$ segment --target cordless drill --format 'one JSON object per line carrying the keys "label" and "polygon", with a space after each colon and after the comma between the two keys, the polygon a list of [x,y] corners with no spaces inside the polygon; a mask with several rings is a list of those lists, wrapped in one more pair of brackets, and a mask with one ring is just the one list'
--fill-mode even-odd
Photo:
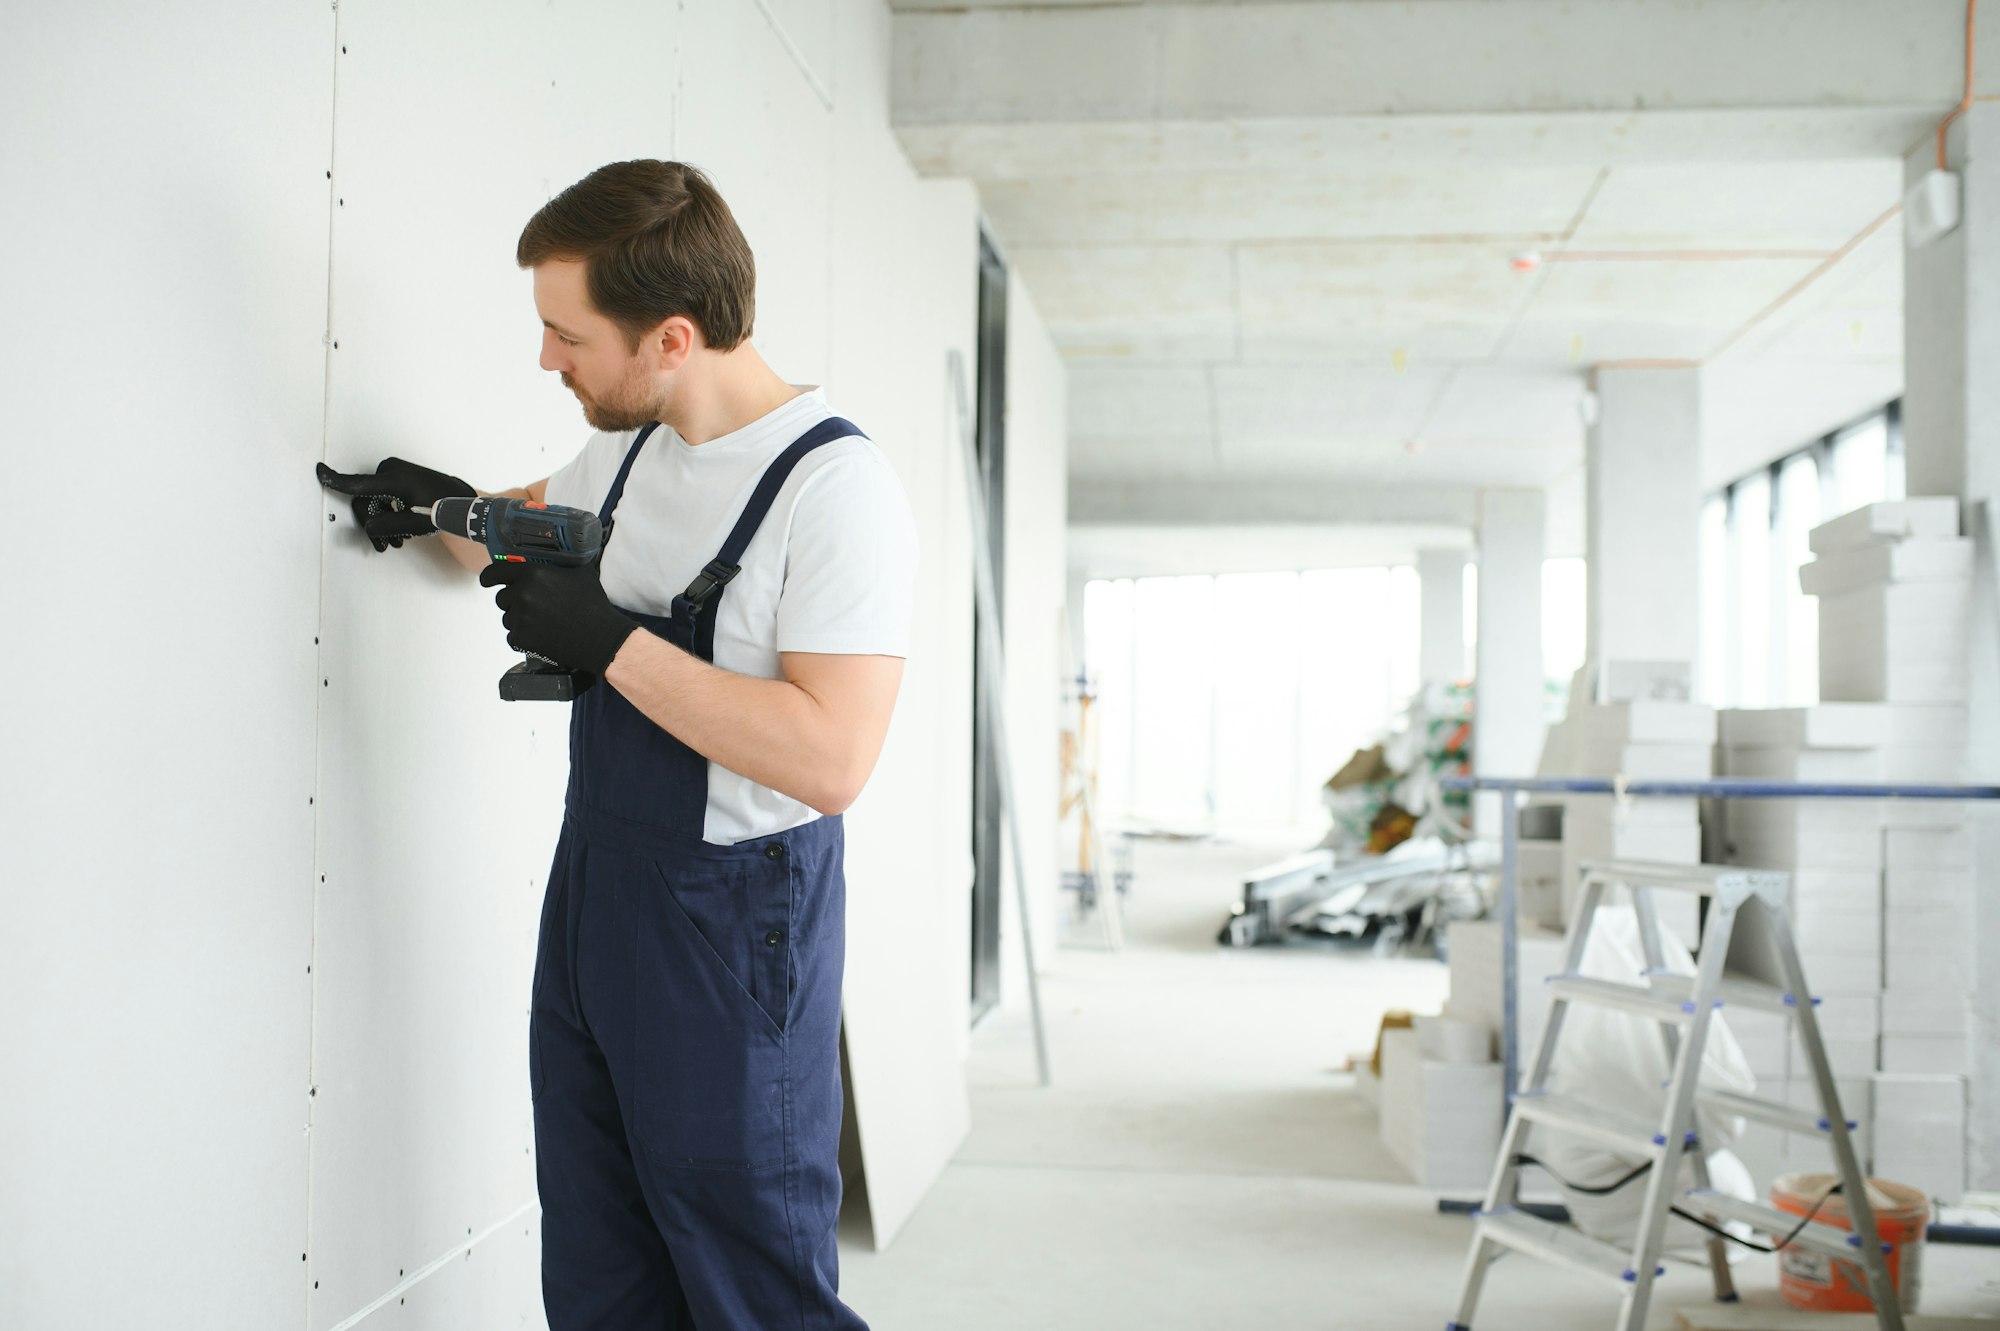
{"label": "cordless drill", "polygon": [[[592,512],[517,498],[469,497],[441,499],[431,508],[412,510],[428,516],[440,532],[465,538],[484,546],[495,561],[539,563],[567,567],[579,567],[599,557],[605,532],[598,516]],[[502,700],[573,700],[589,682],[583,675],[532,653],[528,659],[508,670],[498,681]]]}

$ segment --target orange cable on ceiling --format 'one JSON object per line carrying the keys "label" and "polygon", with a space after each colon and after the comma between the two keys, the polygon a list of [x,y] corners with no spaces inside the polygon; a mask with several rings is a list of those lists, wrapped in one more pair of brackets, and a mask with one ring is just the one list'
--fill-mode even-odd
{"label": "orange cable on ceiling", "polygon": [[1937,129],[1937,163],[1939,171],[1947,169],[1946,143],[1948,127],[1969,109],[1973,100],[1974,84],[1977,0],[1967,0],[1966,12],[1964,89],[1962,99],[1942,120]]}

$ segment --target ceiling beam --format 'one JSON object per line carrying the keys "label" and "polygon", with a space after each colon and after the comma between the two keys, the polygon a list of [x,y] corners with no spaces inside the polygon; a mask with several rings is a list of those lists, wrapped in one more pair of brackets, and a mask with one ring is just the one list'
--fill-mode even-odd
{"label": "ceiling beam", "polygon": [[1918,107],[1941,112],[1957,101],[1963,72],[1964,0],[1589,0],[1429,0],[1421,4],[1383,4],[1376,0],[1308,0],[1302,3],[994,9],[900,14],[895,19],[894,119],[901,125],[981,121],[1137,121],[1770,108]]}
{"label": "ceiling beam", "polygon": [[1357,486],[1324,474],[1287,478],[1219,479],[1125,478],[1096,475],[1071,476],[1067,510],[1071,524],[1199,525],[1204,524],[1349,524],[1469,527],[1476,521],[1477,489],[1469,487]]}

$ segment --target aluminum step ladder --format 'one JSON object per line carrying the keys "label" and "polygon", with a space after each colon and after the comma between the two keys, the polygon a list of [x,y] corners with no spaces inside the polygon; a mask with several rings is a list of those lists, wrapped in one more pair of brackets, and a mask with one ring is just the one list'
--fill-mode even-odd
{"label": "aluminum step ladder", "polygon": [[[1718,1223],[1739,1222],[1774,1241],[1792,1234],[1791,1246],[1863,1267],[1883,1331],[1902,1331],[1904,1323],[1851,1137],[1855,1125],[1844,1117],[1788,919],[1786,873],[1732,867],[1614,861],[1583,866],[1584,888],[1569,939],[1563,973],[1548,979],[1555,998],[1523,1089],[1514,1097],[1449,1331],[1469,1331],[1488,1267],[1508,1250],[1601,1277],[1622,1295],[1616,1331],[1643,1331],[1674,1206]],[[1528,1131],[1539,1124],[1649,1155],[1652,1162],[1634,1248],[1629,1252],[1518,1209],[1519,1157]],[[1832,1148],[1853,1230],[1801,1219],[1767,1205],[1737,1200],[1711,1190],[1697,1123],[1697,1112],[1744,1117],[1826,1139]],[[1586,1003],[1634,1012],[1658,1022],[1673,1071],[1658,1118],[1649,1121],[1594,1105],[1580,1095],[1550,1093],[1547,1086],[1568,1005]],[[1712,1014],[1728,1003],[1792,1016],[1819,1093],[1820,1112],[1700,1087],[1699,1076]],[[1595,914],[1617,884],[1630,890],[1649,970],[1630,984],[1585,977],[1580,972]],[[1695,974],[1690,977],[1665,970],[1655,892],[1693,893],[1710,901]],[[1737,1299],[1722,1237],[1706,1245],[1717,1300]],[[1694,1186],[1683,1192],[1680,1177],[1684,1157]]]}

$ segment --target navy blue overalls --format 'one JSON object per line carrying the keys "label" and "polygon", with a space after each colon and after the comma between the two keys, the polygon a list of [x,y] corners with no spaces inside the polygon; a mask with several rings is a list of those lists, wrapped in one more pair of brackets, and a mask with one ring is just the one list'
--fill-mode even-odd
{"label": "navy blue overalls", "polygon": [[[844,944],[843,831],[837,815],[728,847],[704,842],[708,761],[643,715],[612,687],[600,684],[574,701],[565,818],[547,886],[535,971],[529,1052],[543,1230],[543,1288],[550,1331],[755,1331],[866,1328],[838,1299],[835,1227],[840,1198],[837,1155],[842,1113],[838,1044]],[[621,612],[694,655],[711,660],[718,603],[744,552],[793,466],[816,446],[861,432],[836,418],[805,433],[769,466],[718,556],[672,604],[669,617]],[[600,512],[608,531],[634,461],[654,426],[635,438]]]}

